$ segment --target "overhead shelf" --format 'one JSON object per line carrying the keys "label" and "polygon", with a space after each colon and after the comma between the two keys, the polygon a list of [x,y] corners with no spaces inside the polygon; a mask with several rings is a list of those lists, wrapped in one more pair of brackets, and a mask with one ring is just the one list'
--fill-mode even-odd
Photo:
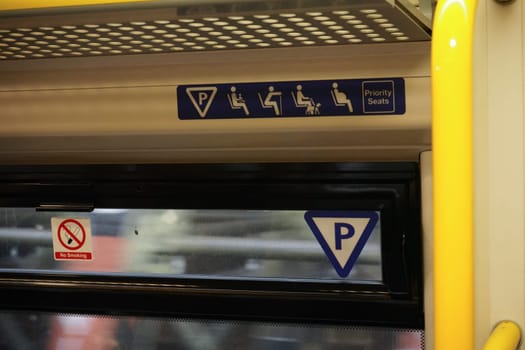
{"label": "overhead shelf", "polygon": [[84,57],[250,49],[257,48],[273,48],[344,45],[420,41],[430,41],[430,20],[416,7],[407,1],[381,0],[369,0],[251,1],[221,2],[209,1],[157,1],[91,6],[59,7],[44,9],[0,11],[0,60],[16,60],[69,57]]}
{"label": "overhead shelf", "polygon": [[[288,161],[415,161],[421,152],[430,148],[430,23],[421,10],[432,1],[354,0],[202,1],[175,1],[165,0],[111,4],[11,10],[0,11],[0,123],[0,163],[164,163]],[[364,79],[404,81],[405,113],[399,114],[301,115],[230,119],[228,107],[215,119],[185,120],[176,90],[182,86],[207,86],[257,84],[266,92],[264,84],[289,82],[304,86],[309,81],[328,81],[331,85],[308,95],[319,100],[334,82],[359,81]],[[361,88],[345,86],[342,90],[355,101],[362,100]],[[220,92],[217,101],[227,101],[225,92]],[[322,102],[323,110],[332,103],[330,99]],[[250,100],[254,109],[260,100]]]}

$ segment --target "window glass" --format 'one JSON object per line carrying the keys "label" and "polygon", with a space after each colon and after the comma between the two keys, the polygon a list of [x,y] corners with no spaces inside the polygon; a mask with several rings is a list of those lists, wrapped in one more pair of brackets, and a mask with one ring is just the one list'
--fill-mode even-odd
{"label": "window glass", "polygon": [[368,327],[364,328],[318,325],[274,324],[255,322],[168,319],[133,317],[93,316],[28,312],[0,312],[0,348],[7,349],[92,350],[123,350],[127,349],[154,350],[168,349],[193,350],[207,349],[211,350],[234,349],[257,350],[309,350],[313,349],[348,350],[419,350],[424,348],[423,332],[418,330],[409,330]]}
{"label": "window glass", "polygon": [[[0,213],[0,268],[85,271],[90,272],[120,272],[130,274],[166,274],[172,276],[205,276],[288,279],[341,280],[304,218],[305,211],[232,210],[186,210],[98,209],[90,213],[39,212],[26,208],[1,208]],[[51,226],[51,217],[74,218],[89,218],[91,222],[93,249],[93,261],[54,261]],[[381,281],[381,229],[379,220],[351,272],[345,281]]]}

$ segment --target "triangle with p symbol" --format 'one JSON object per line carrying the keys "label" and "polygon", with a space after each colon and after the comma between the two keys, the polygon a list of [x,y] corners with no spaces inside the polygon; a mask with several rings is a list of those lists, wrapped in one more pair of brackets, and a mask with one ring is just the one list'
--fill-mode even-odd
{"label": "triangle with p symbol", "polygon": [[380,216],[374,211],[314,211],[306,211],[304,218],[314,234],[318,242],[336,271],[340,277],[344,278],[348,276],[377,224]]}

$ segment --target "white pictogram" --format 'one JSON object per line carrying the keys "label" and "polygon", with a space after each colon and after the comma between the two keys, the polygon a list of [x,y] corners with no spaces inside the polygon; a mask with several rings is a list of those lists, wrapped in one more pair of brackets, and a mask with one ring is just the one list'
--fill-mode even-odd
{"label": "white pictogram", "polygon": [[353,113],[353,108],[351,100],[350,100],[345,92],[339,90],[338,84],[337,82],[333,82],[331,92],[332,98],[336,106],[347,106],[349,113]]}
{"label": "white pictogram", "polygon": [[240,92],[237,92],[237,90],[235,86],[231,86],[230,91],[227,96],[231,108],[234,109],[240,109],[242,108],[246,116],[250,115],[250,113],[245,100]]}
{"label": "white pictogram", "polygon": [[302,85],[298,84],[296,87],[296,91],[291,93],[296,107],[299,108],[305,108],[305,115],[320,115],[320,109],[321,103],[315,103],[314,99],[310,97],[305,96],[302,90]]}
{"label": "white pictogram", "polygon": [[194,87],[186,88],[186,93],[190,99],[193,105],[199,114],[201,118],[205,118],[207,113],[211,106],[217,92],[217,87],[213,86],[204,86],[200,87]]}
{"label": "white pictogram", "polygon": [[274,111],[276,116],[280,116],[282,113],[282,92],[278,91],[274,91],[274,87],[273,86],[269,86],[268,88],[268,92],[264,99],[263,98],[260,92],[258,95],[261,104],[263,108],[273,108]]}

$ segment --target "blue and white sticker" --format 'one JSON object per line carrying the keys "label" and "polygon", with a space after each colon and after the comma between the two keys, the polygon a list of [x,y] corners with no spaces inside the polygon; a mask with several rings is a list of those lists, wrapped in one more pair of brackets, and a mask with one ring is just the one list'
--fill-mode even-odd
{"label": "blue and white sticker", "polygon": [[349,275],[360,254],[377,224],[379,218],[377,213],[373,211],[337,211],[333,212],[323,211],[309,211],[304,214],[306,221],[324,252],[340,277],[344,278]]}
{"label": "blue and white sticker", "polygon": [[182,85],[177,88],[178,118],[184,120],[251,118],[315,117],[338,116],[352,116],[382,114],[387,115],[399,115],[405,113],[405,84],[403,78],[385,78],[383,79],[355,79],[282,82]]}

